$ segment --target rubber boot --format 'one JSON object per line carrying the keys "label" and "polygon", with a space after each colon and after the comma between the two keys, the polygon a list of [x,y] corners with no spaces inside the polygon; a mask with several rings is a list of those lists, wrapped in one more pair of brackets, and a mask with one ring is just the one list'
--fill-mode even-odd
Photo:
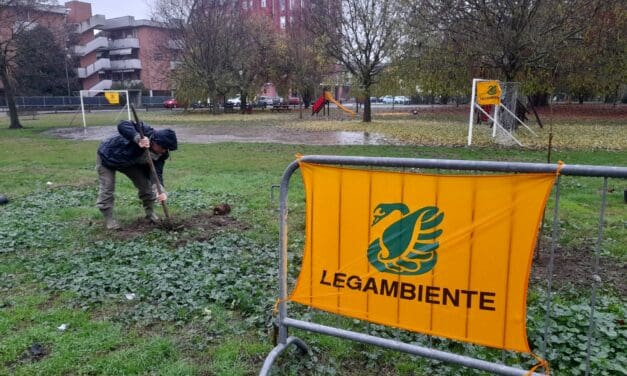
{"label": "rubber boot", "polygon": [[159,218],[156,214],[154,210],[154,202],[150,202],[148,203],[144,203],[145,215],[146,220],[147,220],[151,223],[155,224],[159,222]]}
{"label": "rubber boot", "polygon": [[120,228],[120,226],[118,222],[113,218],[113,211],[112,207],[107,209],[101,209],[101,213],[102,213],[105,219],[105,225],[108,230],[116,230]]}

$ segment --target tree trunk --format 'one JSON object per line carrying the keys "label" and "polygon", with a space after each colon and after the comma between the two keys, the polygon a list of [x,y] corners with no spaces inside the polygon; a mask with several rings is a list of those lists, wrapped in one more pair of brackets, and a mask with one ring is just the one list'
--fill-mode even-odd
{"label": "tree trunk", "polygon": [[370,95],[370,91],[369,86],[365,87],[364,94],[365,100],[364,98],[363,118],[363,122],[368,123],[372,121],[371,108]]}
{"label": "tree trunk", "polygon": [[219,96],[216,95],[211,98],[212,104],[212,112],[214,115],[218,115],[220,112]]}
{"label": "tree trunk", "polygon": [[9,129],[18,129],[23,128],[19,120],[17,113],[17,108],[15,102],[14,91],[6,70],[6,66],[2,69],[0,69],[0,78],[4,86],[6,100],[9,111],[10,121]]}

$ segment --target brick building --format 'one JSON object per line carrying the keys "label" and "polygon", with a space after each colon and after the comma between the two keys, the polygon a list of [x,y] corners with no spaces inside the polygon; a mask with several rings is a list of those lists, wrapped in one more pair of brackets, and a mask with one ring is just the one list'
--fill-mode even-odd
{"label": "brick building", "polygon": [[75,25],[71,51],[79,60],[78,75],[83,90],[100,90],[121,87],[143,88],[155,95],[169,95],[170,89],[167,76],[172,64],[163,49],[168,39],[167,30],[158,23],[150,20],[136,20],[133,16],[129,16],[107,19],[102,15],[93,15],[90,3],[79,1],[69,1],[64,4],[68,11],[66,23]]}
{"label": "brick building", "polygon": [[265,15],[272,19],[273,24],[277,30],[285,30],[288,25],[293,23],[299,13],[305,8],[308,3],[308,0],[240,0],[242,8],[250,11],[255,14],[261,15]]}
{"label": "brick building", "polygon": [[[66,45],[69,54],[74,57],[77,64],[76,69],[81,89],[86,90],[101,90],[124,87],[129,88],[142,88],[154,95],[170,95],[172,89],[167,76],[176,64],[172,59],[172,51],[167,48],[169,38],[167,29],[157,22],[151,20],[135,19],[132,15],[108,19],[103,15],[93,15],[91,5],[88,1],[68,1],[62,6],[46,7],[37,14],[37,23],[50,29],[58,38],[60,47]],[[284,30],[295,21],[309,0],[237,0],[245,11],[269,17],[277,30]],[[276,95],[273,84],[266,84],[263,91],[270,95]]]}

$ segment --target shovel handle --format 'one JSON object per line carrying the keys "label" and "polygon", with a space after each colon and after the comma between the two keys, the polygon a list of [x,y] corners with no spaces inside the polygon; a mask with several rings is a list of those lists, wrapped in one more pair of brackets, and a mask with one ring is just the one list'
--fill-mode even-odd
{"label": "shovel handle", "polygon": [[[158,178],[154,164],[149,152],[149,149],[145,149],[145,155],[150,169],[151,179],[155,182],[158,194],[160,195],[164,192],[161,188],[161,184]],[[144,138],[144,134],[143,129],[140,122],[135,109],[132,103],[130,106],[135,120],[133,123],[141,138]],[[164,200],[161,203],[164,213],[165,217],[168,222],[170,221],[170,217],[168,207]]]}

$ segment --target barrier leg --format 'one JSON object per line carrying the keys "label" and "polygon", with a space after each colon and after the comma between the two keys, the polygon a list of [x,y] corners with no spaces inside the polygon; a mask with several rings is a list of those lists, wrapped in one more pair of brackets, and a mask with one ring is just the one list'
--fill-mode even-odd
{"label": "barrier leg", "polygon": [[274,362],[279,355],[292,344],[295,344],[301,351],[302,355],[308,354],[309,352],[308,346],[301,340],[296,337],[291,336],[287,338],[286,343],[280,343],[276,346],[273,349],[268,355],[265,360],[262,368],[258,376],[264,376],[268,375],[271,367]]}

